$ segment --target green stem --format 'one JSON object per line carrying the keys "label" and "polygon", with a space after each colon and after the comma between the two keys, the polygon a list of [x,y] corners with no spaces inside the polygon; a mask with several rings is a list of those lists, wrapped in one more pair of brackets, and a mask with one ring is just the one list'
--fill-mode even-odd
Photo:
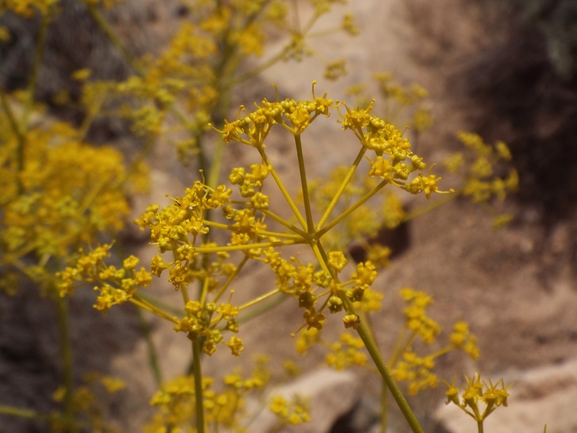
{"label": "green stem", "polygon": [[362,159],[367,149],[364,145],[359,152],[347,174],[343,180],[338,190],[322,216],[317,227],[318,230],[322,229],[344,191],[346,187],[349,183],[356,170]]}
{"label": "green stem", "polygon": [[192,367],[194,379],[195,393],[196,428],[197,433],[205,433],[205,427],[203,401],[202,370],[201,372],[201,343],[200,338],[192,342],[193,356],[193,363]]}
{"label": "green stem", "polygon": [[163,383],[162,374],[158,359],[158,354],[155,346],[152,340],[152,336],[149,324],[146,320],[143,313],[140,308],[136,308],[138,317],[143,334],[144,334],[147,345],[149,355],[149,359],[150,367],[152,371],[156,384],[158,387]]}
{"label": "green stem", "polygon": [[64,414],[69,428],[68,432],[75,433],[78,431],[77,427],[74,421],[73,402],[73,370],[72,349],[69,328],[68,303],[68,298],[56,297],[55,301],[57,309],[57,316],[59,328],[61,360],[63,365],[63,385],[65,389],[64,402]]}
{"label": "green stem", "polygon": [[141,151],[138,153],[137,157],[133,160],[125,174],[118,183],[117,187],[120,188],[125,184],[136,171],[139,165],[144,162],[146,158],[152,150],[156,142],[157,135],[151,135],[147,140]]}
{"label": "green stem", "polygon": [[[307,233],[290,223],[281,217],[268,210],[261,210],[262,213],[288,229],[293,232],[300,236],[300,238],[307,238]],[[298,238],[292,238],[296,240]]]}
{"label": "green stem", "polygon": [[[389,365],[390,368],[394,368],[399,361],[402,355],[407,352],[410,347],[414,341],[417,335],[416,331],[412,331],[412,332],[408,339],[407,338],[399,348],[394,352]],[[405,334],[403,331],[403,335]]]}
{"label": "green stem", "polygon": [[140,300],[144,301],[152,306],[171,314],[176,315],[182,314],[182,309],[173,306],[156,298],[148,295],[141,294],[137,296],[141,299]]}
{"label": "green stem", "polygon": [[[178,323],[177,319],[167,313],[162,309],[151,303],[139,295],[134,295],[128,300],[133,304],[139,308],[150,312],[161,318],[169,321],[174,323]],[[179,310],[179,314],[183,311]]]}
{"label": "green stem", "polygon": [[[251,308],[250,311],[245,314],[240,314],[237,319],[237,321],[239,324],[247,322],[263,314],[279,305],[288,299],[289,299],[289,296],[285,296],[280,293],[278,289],[269,292],[268,293],[257,298],[260,303],[265,300],[278,294],[279,296],[268,302],[259,306],[259,308]],[[252,307],[255,303],[251,301],[251,305],[246,304],[239,307],[239,311],[249,307]]]}
{"label": "green stem", "polygon": [[[360,321],[357,327],[357,333],[363,341],[368,351],[384,381],[386,386],[390,391],[406,419],[411,429],[415,433],[424,433],[419,423],[400,389],[396,383],[390,371],[382,357],[375,342],[371,337],[370,333],[363,321]],[[343,293],[340,297],[346,305],[348,314],[355,314],[355,310],[352,301]]]}
{"label": "green stem", "polygon": [[[0,87],[0,103],[8,119],[8,123],[9,123],[17,140],[16,161],[17,172],[20,173],[24,170],[25,161],[25,134],[20,128],[15,116],[9,104],[8,99],[3,90]],[[18,176],[18,190],[19,194],[23,194],[24,188],[22,181],[21,176]]]}
{"label": "green stem", "polygon": [[[371,333],[364,320],[359,320],[356,330],[384,381],[386,386],[390,391],[407,421],[410,427],[414,433],[424,433],[419,423],[400,389],[395,381],[380,352],[377,345],[372,337]],[[319,241],[311,246],[322,267],[328,269],[328,257]],[[351,314],[358,315],[352,301],[346,295],[345,291],[339,289],[338,295],[344,303],[347,314]],[[338,284],[338,276],[333,276]]]}
{"label": "green stem", "polygon": [[31,74],[29,83],[28,84],[26,92],[26,98],[22,117],[21,126],[24,131],[28,129],[28,119],[33,107],[35,93],[38,81],[38,77],[46,42],[47,29],[51,19],[51,10],[44,15],[42,17],[33,61]]}
{"label": "green stem", "polygon": [[245,255],[242,260],[236,268],[234,272],[228,277],[226,282],[223,285],[212,301],[216,303],[228,288],[235,278],[237,277],[248,261],[250,256],[246,255]]}
{"label": "green stem", "polygon": [[405,341],[405,336],[407,331],[407,327],[405,325],[402,330],[398,336],[393,348],[391,356],[389,360],[388,366],[393,369],[398,361],[399,355],[397,355],[399,352],[403,342]]}
{"label": "green stem", "polygon": [[380,412],[381,418],[381,433],[386,433],[388,424],[388,394],[389,390],[384,380],[382,381],[381,398],[381,408]]}
{"label": "green stem", "polygon": [[127,48],[124,45],[113,29],[108,23],[104,16],[100,12],[97,7],[92,4],[87,0],[82,0],[82,1],[88,10],[90,14],[107,37],[117,50],[119,50],[132,69],[141,77],[145,75],[146,71],[138,65],[137,61]]}
{"label": "green stem", "polygon": [[272,176],[280,190],[285,200],[293,212],[293,213],[305,231],[307,229],[307,225],[305,220],[299,210],[291,196],[287,190],[284,185],[273,166],[270,162],[263,148],[259,146],[258,150],[264,162],[270,167]]}
{"label": "green stem", "polygon": [[354,204],[347,209],[341,214],[333,220],[322,229],[317,232],[319,237],[323,235],[347,217],[371,198],[379,191],[383,188],[390,183],[386,180],[384,180],[372,190]]}
{"label": "green stem", "polygon": [[18,408],[10,406],[0,405],[0,414],[8,416],[13,416],[21,418],[39,419],[44,420],[49,420],[52,416],[48,414],[44,414],[31,410]]}
{"label": "green stem", "polygon": [[265,294],[255,298],[248,302],[240,306],[239,307],[239,311],[250,307],[259,303],[264,300],[277,294],[281,293],[279,288],[272,290]]}
{"label": "green stem", "polygon": [[226,251],[239,251],[248,250],[256,248],[266,248],[274,246],[282,246],[295,245],[305,243],[301,240],[288,240],[286,241],[271,241],[267,242],[250,244],[234,245],[221,246],[213,247],[201,247],[195,248],[195,251],[199,253],[216,253]]}
{"label": "green stem", "polygon": [[458,197],[462,194],[462,190],[458,190],[453,193],[446,194],[443,198],[437,200],[425,206],[419,208],[414,211],[407,213],[403,219],[403,223],[404,222],[414,219],[435,209],[442,206]]}
{"label": "green stem", "polygon": [[225,144],[222,138],[220,134],[216,144],[209,175],[207,180],[209,188],[215,189],[219,181],[222,163],[224,147]]}
{"label": "green stem", "polygon": [[307,181],[306,175],[306,171],[302,146],[301,138],[300,134],[294,134],[297,153],[299,170],[305,210],[307,226],[306,226],[308,234],[314,232],[314,225],[312,217],[312,213]]}
{"label": "green stem", "polygon": [[483,421],[482,419],[477,421],[478,433],[482,433],[484,432]]}
{"label": "green stem", "polygon": [[250,71],[236,78],[229,83],[227,87],[231,88],[236,86],[248,80],[257,76],[283,59],[286,53],[287,47],[284,47],[281,51],[260,65],[256,67]]}

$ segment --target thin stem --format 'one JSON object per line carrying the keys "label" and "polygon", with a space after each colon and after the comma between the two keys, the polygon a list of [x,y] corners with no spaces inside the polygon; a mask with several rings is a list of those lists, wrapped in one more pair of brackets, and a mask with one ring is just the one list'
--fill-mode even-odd
{"label": "thin stem", "polygon": [[356,170],[362,159],[367,149],[364,145],[359,152],[347,174],[343,180],[338,190],[328,206],[318,224],[317,228],[318,230],[322,229],[344,191],[346,187],[349,183]]}
{"label": "thin stem", "polygon": [[269,68],[276,64],[278,61],[282,60],[285,55],[288,45],[278,53],[265,62],[246,73],[231,81],[227,86],[231,88],[236,86],[248,80],[257,76],[264,71]]}
{"label": "thin stem", "polygon": [[307,224],[306,228],[308,233],[312,233],[314,230],[314,225],[312,217],[312,213],[307,181],[306,175],[306,171],[302,146],[301,138],[300,134],[294,134],[295,140],[301,184],[305,209],[306,218]]}
{"label": "thin stem", "polygon": [[230,275],[225,283],[221,288],[214,298],[212,302],[216,303],[225,292],[233,281],[236,278],[243,268],[248,261],[250,256],[246,255],[245,255],[240,263],[236,268],[234,272]]}
{"label": "thin stem", "polygon": [[285,241],[279,241],[259,243],[238,245],[234,245],[211,247],[198,247],[194,250],[199,253],[215,253],[225,251],[239,251],[248,250],[256,248],[267,248],[273,246],[282,246],[295,245],[304,243],[304,240],[289,240]]}
{"label": "thin stem", "polygon": [[124,45],[113,29],[108,23],[104,16],[100,12],[97,7],[92,4],[87,0],[82,0],[92,17],[113,45],[118,49],[134,71],[136,71],[139,76],[144,76],[146,72],[137,62],[135,58]]}
{"label": "thin stem", "polygon": [[173,314],[181,314],[182,310],[181,309],[168,304],[156,298],[149,295],[140,294],[138,295],[139,299],[146,302],[146,303],[165,311],[170,312]]}
{"label": "thin stem", "polygon": [[51,19],[51,11],[49,11],[42,16],[42,20],[40,26],[32,67],[30,79],[26,92],[26,98],[21,122],[22,130],[27,130],[28,126],[28,119],[33,107],[35,93],[38,81],[38,77],[46,42],[47,29]]}
{"label": "thin stem", "polygon": [[132,303],[138,307],[148,311],[152,313],[161,318],[165,319],[174,323],[178,323],[178,320],[176,319],[157,307],[138,295],[134,295],[128,300]]}
{"label": "thin stem", "polygon": [[72,348],[69,327],[68,302],[67,298],[56,297],[55,301],[57,309],[57,318],[59,327],[61,359],[63,366],[63,385],[65,389],[64,402],[64,414],[69,428],[69,432],[74,433],[79,431],[74,421],[73,392],[74,394],[73,383],[73,371]]}
{"label": "thin stem", "polygon": [[21,418],[39,419],[44,420],[48,420],[52,418],[52,415],[39,413],[35,411],[27,409],[23,409],[15,407],[10,406],[0,405],[0,414],[8,416],[13,416]]}
{"label": "thin stem", "polygon": [[[17,140],[16,161],[17,172],[20,173],[24,170],[25,144],[25,135],[20,128],[15,116],[9,104],[8,99],[3,90],[0,87],[0,103],[8,119],[8,123],[9,123]],[[18,176],[18,193],[22,194],[24,190],[24,185],[23,187],[21,176]]]}
{"label": "thin stem", "polygon": [[259,147],[258,150],[263,160],[271,169],[271,174],[280,190],[287,203],[291,209],[304,230],[307,230],[307,225],[303,217],[288,191],[286,189],[284,185],[273,166],[268,159],[262,147]]}
{"label": "thin stem", "polygon": [[277,215],[269,210],[261,210],[261,213],[272,219],[283,226],[297,234],[302,238],[307,238],[307,233],[303,231],[297,227],[292,224],[291,224],[281,217]]}
{"label": "thin stem", "polygon": [[157,386],[161,385],[163,381],[160,366],[158,359],[158,354],[156,348],[152,339],[152,336],[149,324],[146,320],[140,308],[137,308],[137,313],[141,328],[146,340],[148,350],[150,367],[154,377]]}
{"label": "thin stem", "polygon": [[201,366],[201,343],[200,338],[192,342],[193,358],[193,363],[192,367],[194,379],[195,393],[196,428],[197,433],[205,433],[205,428],[203,399],[202,373]]}
{"label": "thin stem", "polygon": [[[265,230],[260,230],[256,229],[256,235],[260,237],[272,237],[288,239],[297,240],[301,240],[302,236],[289,233],[269,231]],[[204,220],[203,224],[207,226],[225,230],[234,231],[238,229],[230,225],[216,222],[212,221]],[[282,218],[277,216],[273,214],[275,218],[283,221]],[[295,227],[289,224],[285,224],[292,229]],[[273,213],[269,213],[265,214],[268,216]],[[305,233],[299,230],[300,232]]]}
{"label": "thin stem", "polygon": [[145,144],[142,149],[132,163],[131,163],[129,168],[126,173],[123,177],[119,182],[117,186],[119,188],[123,186],[130,178],[135,172],[139,165],[144,162],[145,159],[149,154],[152,150],[156,142],[157,135],[153,134],[147,139]]}
{"label": "thin stem", "polygon": [[416,331],[412,331],[412,332],[408,339],[398,348],[393,355],[393,356],[389,365],[390,368],[393,368],[397,363],[400,359],[403,354],[407,352],[408,348],[411,346],[415,339],[417,335]]}
{"label": "thin stem", "polygon": [[328,224],[322,229],[317,232],[319,237],[326,233],[356,210],[383,188],[389,183],[387,180],[383,180],[380,184],[375,187],[372,191],[368,193],[354,204],[347,209],[340,215]]}
{"label": "thin stem", "polygon": [[462,194],[463,190],[459,190],[452,193],[447,194],[442,198],[437,200],[425,206],[419,208],[414,211],[407,213],[403,219],[403,223],[404,222],[414,219],[435,209],[442,206],[458,197]]}
{"label": "thin stem", "polygon": [[[211,278],[209,275],[206,275],[200,287],[199,301],[200,305],[204,308]],[[208,266],[203,266],[203,269],[206,270],[208,269]]]}
{"label": "thin stem", "polygon": [[400,350],[400,348],[402,344],[405,339],[405,336],[407,331],[407,327],[405,326],[404,326],[396,341],[392,351],[391,357],[390,357],[388,365],[390,368],[394,368],[397,362],[399,357],[398,354]]}
{"label": "thin stem", "polygon": [[[283,302],[290,298],[288,296],[277,296],[276,298],[269,302],[265,304],[261,304],[259,308],[253,309],[237,318],[237,323],[243,323],[247,322],[252,319],[259,316],[281,304]],[[268,293],[257,298],[260,301],[270,298],[275,295],[282,293],[276,289]],[[244,305],[238,308],[240,309],[247,308],[251,305]]]}
{"label": "thin stem", "polygon": [[279,289],[275,289],[265,294],[253,299],[239,307],[239,310],[243,311],[242,310],[250,307],[257,304],[258,303],[275,295],[281,291]]}

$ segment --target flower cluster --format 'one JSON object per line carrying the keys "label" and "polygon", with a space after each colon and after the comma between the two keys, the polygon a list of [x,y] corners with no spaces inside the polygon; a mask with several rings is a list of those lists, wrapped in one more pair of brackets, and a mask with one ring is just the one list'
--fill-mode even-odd
{"label": "flower cluster", "polygon": [[[415,82],[406,88],[394,81],[394,75],[388,71],[374,74],[374,80],[378,86],[378,90],[384,101],[384,107],[383,117],[389,122],[397,124],[406,123],[414,133],[415,139],[421,133],[431,128],[434,123],[434,119],[431,113],[431,109],[426,102],[428,95],[428,91]],[[355,102],[359,105],[364,105],[370,100],[365,84],[357,84],[350,87],[346,92],[355,98]]]}
{"label": "flower cluster", "polygon": [[[210,431],[218,431],[223,428],[232,431],[244,431],[242,427],[247,422],[246,399],[251,394],[262,392],[268,384],[270,376],[267,358],[263,357],[258,357],[252,376],[245,377],[237,371],[223,375],[222,384],[218,390],[215,384],[215,380],[205,376],[202,381],[203,401],[205,422]],[[167,426],[173,429],[184,428],[193,424],[196,416],[194,409],[196,400],[195,391],[195,381],[193,376],[180,376],[161,386],[160,390],[151,398],[151,405],[157,410],[145,428],[145,432],[154,433],[165,431]]]}
{"label": "flower cluster", "polygon": [[425,177],[419,173],[412,180],[408,180],[411,173],[424,170],[426,166],[421,157],[412,152],[409,140],[393,125],[378,117],[369,114],[372,108],[372,103],[365,109],[351,109],[343,103],[347,111],[342,117],[341,123],[344,130],[352,130],[364,147],[375,152],[376,156],[375,160],[369,160],[371,167],[369,176],[380,177],[385,182],[406,190],[414,195],[424,192],[429,199],[431,194],[438,191],[437,183],[442,179],[429,172]]}
{"label": "flower cluster", "polygon": [[432,371],[435,365],[435,359],[455,349],[461,350],[476,360],[480,354],[476,342],[476,337],[470,333],[468,325],[464,322],[457,322],[454,326],[454,331],[450,337],[448,345],[424,356],[417,355],[412,348],[414,340],[418,337],[429,346],[435,342],[441,330],[441,326],[427,315],[427,309],[433,302],[432,298],[423,292],[404,287],[399,293],[407,304],[404,313],[406,318],[405,331],[401,333],[396,343],[390,364],[394,376],[398,381],[409,381],[409,394],[415,394],[426,387],[436,387],[438,383],[438,378]]}
{"label": "flower cluster", "polygon": [[[82,142],[76,130],[66,123],[58,122],[29,129],[24,132],[15,131],[9,125],[8,119],[0,112],[0,127],[3,131],[0,137],[4,144],[0,148],[0,186],[3,192],[0,202],[0,272],[2,276],[2,290],[13,292],[19,280],[25,276],[46,288],[51,287],[53,276],[46,268],[61,269],[62,263],[72,252],[82,245],[92,241],[100,234],[116,234],[124,227],[129,211],[128,197],[131,192],[142,192],[147,188],[146,171],[139,166],[129,174],[125,168],[122,156],[117,150],[106,146],[94,148]],[[23,258],[32,256],[37,258],[37,263],[24,265]],[[25,143],[25,149],[17,150]]]}
{"label": "flower cluster", "polygon": [[213,190],[197,180],[192,187],[186,189],[184,196],[173,200],[173,204],[162,209],[157,205],[150,205],[144,214],[134,222],[143,230],[148,227],[151,232],[150,237],[153,244],[157,245],[160,253],[168,251],[174,252],[175,260],[184,264],[178,275],[177,281],[173,282],[178,287],[179,279],[186,277],[186,265],[194,261],[196,253],[192,248],[198,236],[206,234],[210,231],[203,218],[206,212],[228,203],[232,191],[222,185]]}
{"label": "flower cluster", "polygon": [[427,316],[426,310],[434,301],[426,293],[408,288],[402,288],[399,292],[404,301],[409,305],[403,310],[406,317],[406,327],[421,338],[425,343],[430,344],[435,341],[436,337],[441,332],[441,327],[432,319]]}
{"label": "flower cluster", "polygon": [[419,357],[413,352],[405,352],[401,361],[399,361],[392,373],[394,378],[399,381],[405,381],[409,382],[408,391],[410,395],[415,395],[421,390],[427,388],[435,388],[438,384],[438,378],[432,371],[435,365],[433,356]]}
{"label": "flower cluster", "polygon": [[467,354],[473,359],[477,359],[479,356],[479,349],[477,345],[477,340],[475,336],[470,333],[469,326],[466,322],[457,322],[454,326],[454,330],[450,337],[450,341],[453,346],[461,350]]}
{"label": "flower cluster", "polygon": [[289,424],[294,425],[310,422],[310,405],[309,400],[299,396],[295,396],[291,401],[282,396],[274,396],[269,406],[270,411],[274,413],[279,419],[280,426]]}
{"label": "flower cluster", "polygon": [[[489,379],[489,384],[481,380],[480,374],[476,373],[473,378],[464,377],[468,385],[463,387],[463,394],[459,396],[460,390],[455,385],[455,377],[451,384],[445,382],[448,388],[446,392],[447,398],[446,404],[452,403],[456,405],[475,420],[478,424],[482,426],[483,421],[500,406],[507,407],[509,394],[508,390],[513,384],[505,386],[502,378],[494,384]],[[480,431],[483,431],[481,426]]]}
{"label": "flower cluster", "polygon": [[299,101],[292,99],[271,102],[264,98],[256,110],[232,122],[226,122],[222,131],[223,140],[227,143],[234,141],[250,145],[261,150],[264,146],[264,142],[274,125],[281,125],[295,136],[301,134],[318,116],[323,115],[327,117],[330,115],[329,109],[334,107],[334,101],[327,98],[326,94],[321,97],[315,97],[313,89],[313,100]]}
{"label": "flower cluster", "polygon": [[139,289],[146,287],[152,283],[152,275],[142,267],[137,272],[136,268],[140,260],[133,255],[124,260],[121,268],[106,264],[104,259],[110,257],[111,244],[107,244],[96,248],[86,254],[81,254],[74,267],[67,267],[56,275],[60,281],[59,288],[61,297],[73,294],[78,281],[94,284],[94,290],[99,292],[94,308],[105,314],[114,305],[119,305],[131,300]]}
{"label": "flower cluster", "polygon": [[455,173],[461,171],[465,179],[463,194],[470,197],[473,202],[487,202],[494,198],[502,202],[508,193],[516,192],[518,185],[518,175],[516,169],[510,169],[506,177],[497,176],[495,167],[501,162],[511,161],[512,156],[506,144],[501,141],[496,142],[494,146],[485,143],[479,135],[466,132],[458,132],[457,137],[467,148],[471,149],[475,156],[471,164],[465,164],[466,158],[462,152],[458,152],[449,156],[444,163],[448,170]]}
{"label": "flower cluster", "polygon": [[[115,394],[119,394],[127,386],[123,381],[117,378],[100,374],[101,373],[93,372],[84,375],[82,378],[82,385],[75,388],[72,397],[74,411],[78,417],[79,424],[87,424],[103,431],[113,429],[112,425],[106,421],[110,405],[115,403]],[[70,429],[70,420],[53,415],[51,421],[51,431],[65,431]],[[55,402],[61,403],[65,399],[66,393],[65,387],[61,386],[53,393],[52,398]]]}
{"label": "flower cluster", "polygon": [[367,354],[360,350],[364,348],[364,343],[360,338],[356,338],[352,335],[348,333],[342,333],[339,342],[332,343],[329,347],[330,351],[326,356],[325,360],[326,364],[338,371],[340,371],[353,365],[360,366],[365,366],[367,361]]}

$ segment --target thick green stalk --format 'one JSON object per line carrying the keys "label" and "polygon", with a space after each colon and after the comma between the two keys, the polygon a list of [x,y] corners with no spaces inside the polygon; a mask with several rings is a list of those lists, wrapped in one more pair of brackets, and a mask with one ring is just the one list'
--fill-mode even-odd
{"label": "thick green stalk", "polygon": [[[369,330],[363,321],[359,321],[356,331],[363,341],[374,363],[382,377],[387,387],[390,391],[414,433],[424,433],[413,412],[400,389],[396,383],[390,371],[382,357],[376,344],[372,338]],[[346,305],[348,314],[355,314],[355,310],[352,301],[343,293],[340,297]]]}
{"label": "thick green stalk", "polygon": [[384,380],[383,379],[381,389],[381,408],[380,412],[381,420],[381,433],[386,433],[388,425],[388,394],[389,390]]}
{"label": "thick green stalk", "polygon": [[[395,381],[376,344],[369,329],[364,320],[359,320],[356,330],[384,381],[386,386],[390,391],[414,433],[424,433],[422,428],[400,389]],[[321,265],[328,270],[328,257],[320,242],[311,246]],[[352,301],[347,297],[345,292],[342,290],[337,293],[344,303],[347,314],[354,314],[358,316]],[[338,277],[332,276],[336,278],[338,284]]]}
{"label": "thick green stalk", "polygon": [[205,433],[205,428],[203,399],[202,374],[201,367],[201,341],[198,339],[192,342],[193,356],[193,362],[192,369],[194,378],[195,394],[196,425],[197,433]]}

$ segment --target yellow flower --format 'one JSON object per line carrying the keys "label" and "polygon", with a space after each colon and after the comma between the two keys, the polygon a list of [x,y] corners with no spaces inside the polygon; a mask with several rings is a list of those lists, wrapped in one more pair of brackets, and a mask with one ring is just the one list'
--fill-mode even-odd
{"label": "yellow flower", "polygon": [[233,335],[230,339],[228,343],[225,344],[231,349],[232,354],[236,356],[240,356],[240,354],[244,349],[243,345],[243,341],[239,338]]}
{"label": "yellow flower", "polygon": [[345,254],[341,251],[331,251],[328,255],[328,263],[330,267],[334,269],[338,272],[342,271],[348,262],[344,255]]}

